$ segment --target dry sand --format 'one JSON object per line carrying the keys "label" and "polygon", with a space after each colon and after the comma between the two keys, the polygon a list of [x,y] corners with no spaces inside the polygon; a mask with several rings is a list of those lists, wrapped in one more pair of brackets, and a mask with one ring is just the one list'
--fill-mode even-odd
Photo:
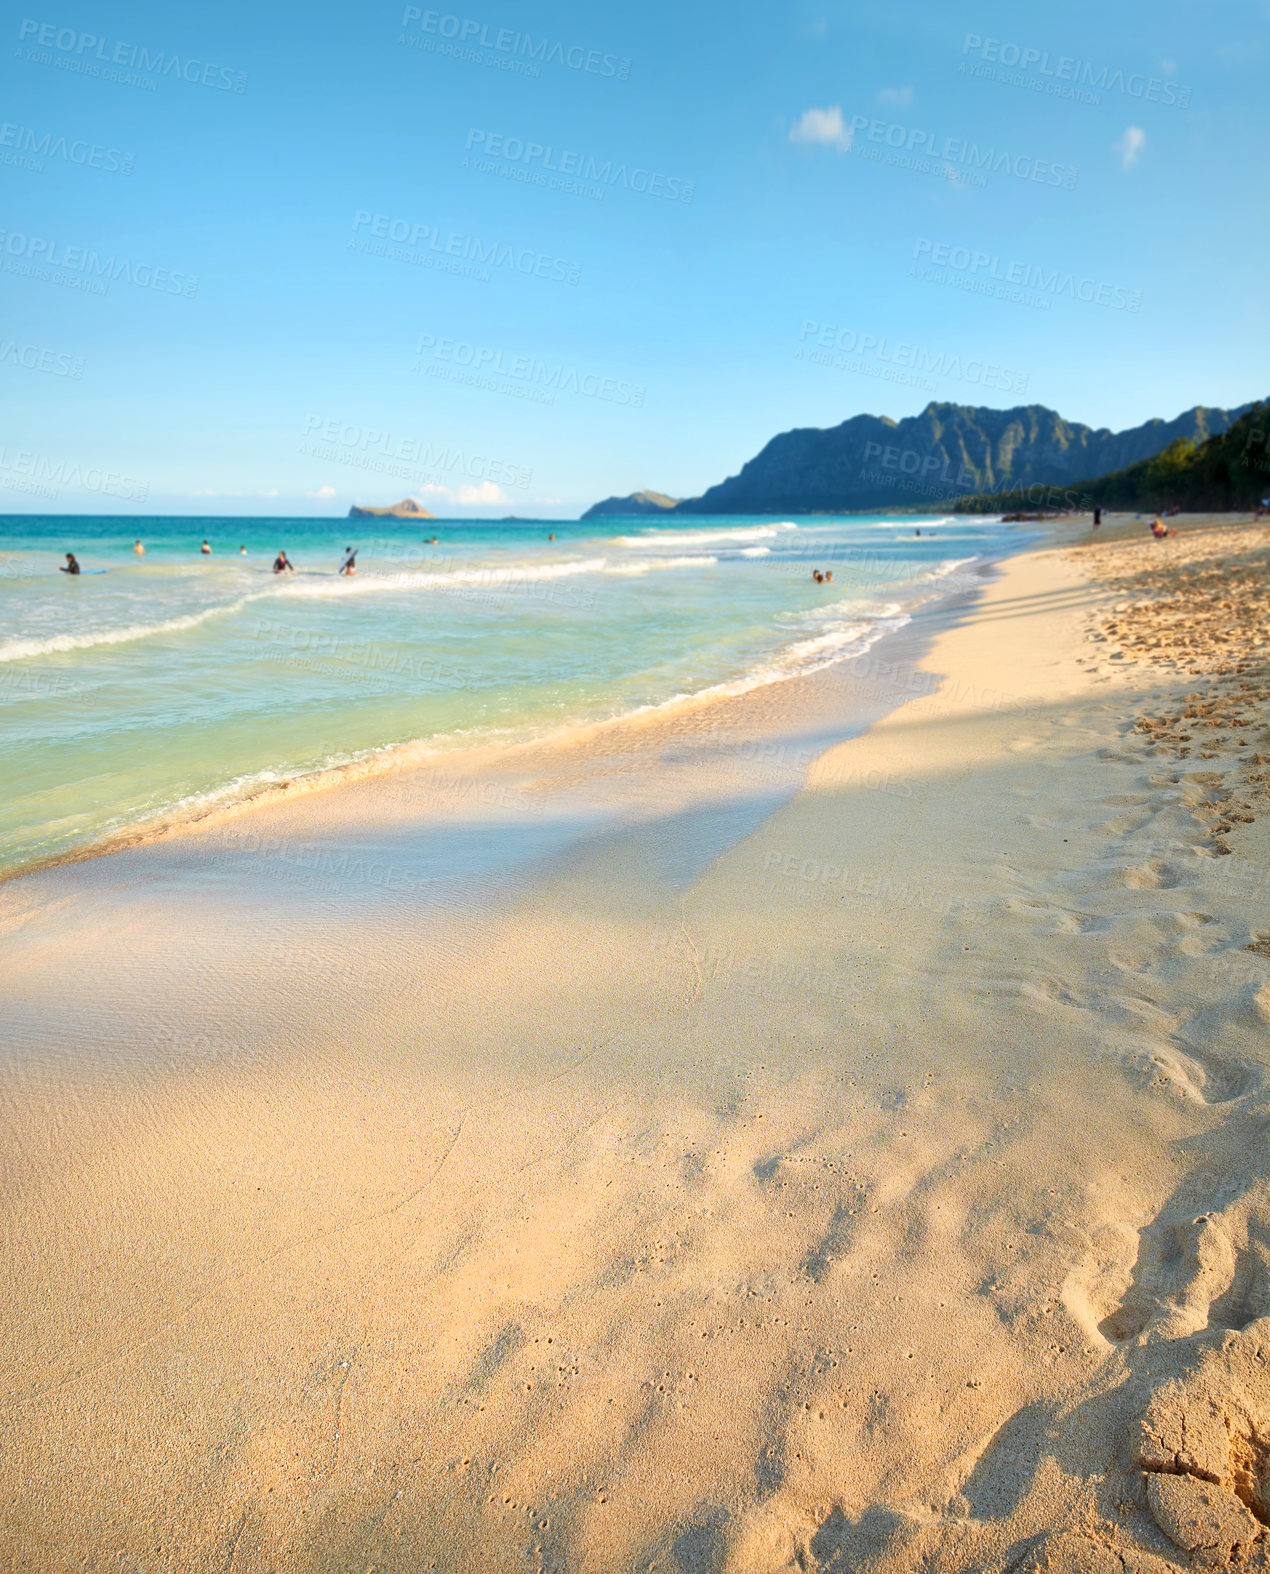
{"label": "dry sand", "polygon": [[[613,747],[600,774],[639,811],[590,821],[583,760],[482,778],[536,861],[420,883],[416,873],[458,829],[423,826],[409,777],[302,799],[164,842],[10,882],[0,894],[7,1050],[0,1068],[6,1177],[0,1547],[14,1570],[320,1571],[1152,1570],[1263,1566],[1269,1532],[1270,1126],[1270,817],[1265,819],[1267,533],[1189,521],[1177,540],[1085,543],[1018,557],[920,661],[927,682],[890,669],[881,686],[914,695],[863,734],[820,753],[796,795],[768,743],[730,757],[771,760],[771,775],[689,792],[684,736]],[[735,741],[745,707],[718,724]]]}

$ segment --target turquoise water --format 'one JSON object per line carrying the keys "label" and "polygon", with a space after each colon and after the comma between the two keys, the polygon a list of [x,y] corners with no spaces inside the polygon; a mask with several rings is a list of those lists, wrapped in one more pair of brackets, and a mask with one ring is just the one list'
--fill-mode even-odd
{"label": "turquoise water", "polygon": [[[922,604],[963,584],[969,566],[1018,538],[994,521],[840,519],[794,523],[750,518],[523,523],[8,516],[0,528],[0,866],[55,856],[146,819],[240,797],[273,782],[424,740],[440,750],[499,739],[520,740],[715,689],[734,692],[807,672],[862,650]],[[356,579],[336,574],[347,545],[360,547]],[[270,564],[281,547],[296,566],[295,576],[275,577]],[[86,571],[76,579],[56,571],[70,549]],[[814,584],[812,567],[834,570],[832,584]]]}

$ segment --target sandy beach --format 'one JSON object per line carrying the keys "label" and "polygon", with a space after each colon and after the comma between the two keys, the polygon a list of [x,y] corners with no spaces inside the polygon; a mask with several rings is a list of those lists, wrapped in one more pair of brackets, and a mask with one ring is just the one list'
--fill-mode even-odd
{"label": "sandy beach", "polygon": [[1014,555],[953,609],[836,668],[681,713],[262,804],[108,856],[46,869],[0,885],[4,1283],[0,1557],[18,1571],[571,1571],[1127,1571],[1270,1566],[1270,1084],[1270,646],[1265,639],[1270,526],[1189,517],[1162,543],[1132,520],[1060,525],[1047,547]]}

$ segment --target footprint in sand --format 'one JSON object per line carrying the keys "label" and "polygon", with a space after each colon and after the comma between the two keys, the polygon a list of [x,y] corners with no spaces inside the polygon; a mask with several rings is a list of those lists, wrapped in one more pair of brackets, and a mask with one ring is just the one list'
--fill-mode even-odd
{"label": "footprint in sand", "polygon": [[1197,1105],[1206,1106],[1230,1103],[1245,1096],[1255,1084],[1255,1076],[1246,1068],[1225,1062],[1218,1057],[1188,1045],[1186,1051],[1171,1045],[1162,1044],[1152,1049],[1141,1051],[1134,1055],[1129,1067],[1130,1073],[1141,1086],[1175,1095]]}
{"label": "footprint in sand", "polygon": [[1098,1325],[1104,1337],[1115,1344],[1137,1339],[1141,1343],[1183,1339],[1209,1326],[1211,1304],[1231,1288],[1235,1277],[1237,1254],[1218,1216],[1209,1212],[1182,1226],[1158,1221],[1142,1234],[1132,1284],[1122,1303]]}
{"label": "footprint in sand", "polygon": [[1145,1473],[1150,1510],[1161,1530],[1201,1568],[1270,1568],[1270,1323],[1270,1318],[1261,1318],[1242,1330],[1228,1332],[1219,1345],[1205,1350],[1194,1372],[1159,1387],[1133,1432],[1131,1450],[1135,1462]]}
{"label": "footprint in sand", "polygon": [[1172,889],[1184,884],[1184,874],[1174,866],[1162,861],[1156,861],[1128,867],[1123,872],[1124,883],[1132,889]]}
{"label": "footprint in sand", "polygon": [[1042,932],[1053,934],[1080,934],[1098,930],[1106,926],[1106,920],[1075,909],[1066,908],[1032,897],[1012,896],[1001,901],[999,909],[1010,916],[1032,921],[1043,926]]}

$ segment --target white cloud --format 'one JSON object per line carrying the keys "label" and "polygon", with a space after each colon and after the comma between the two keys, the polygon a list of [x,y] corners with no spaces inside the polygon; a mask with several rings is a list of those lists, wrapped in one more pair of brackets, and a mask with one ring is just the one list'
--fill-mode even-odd
{"label": "white cloud", "polygon": [[1127,170],[1137,162],[1138,157],[1146,142],[1146,134],[1142,128],[1135,126],[1128,126],[1122,137],[1111,145],[1113,150],[1120,155],[1122,169]]}
{"label": "white cloud", "polygon": [[912,83],[893,88],[884,88],[875,93],[875,100],[878,104],[898,108],[910,106],[914,99],[914,89]]}
{"label": "white cloud", "polygon": [[464,505],[478,505],[508,504],[513,500],[495,483],[485,481],[478,485],[464,484],[455,489],[439,484],[431,483],[417,489],[416,496]]}
{"label": "white cloud", "polygon": [[495,483],[486,481],[476,485],[463,485],[458,490],[457,501],[462,504],[504,504],[510,502],[508,495]]}
{"label": "white cloud", "polygon": [[851,150],[854,132],[845,126],[840,105],[825,109],[811,108],[805,111],[789,131],[789,140],[793,142],[817,144],[831,146],[842,154]]}
{"label": "white cloud", "polygon": [[329,485],[323,485],[316,490],[305,494],[306,498],[321,499],[335,497],[336,491],[334,487]]}
{"label": "white cloud", "polygon": [[275,498],[279,496],[279,493],[277,489],[270,489],[260,493],[259,495],[266,498]]}

